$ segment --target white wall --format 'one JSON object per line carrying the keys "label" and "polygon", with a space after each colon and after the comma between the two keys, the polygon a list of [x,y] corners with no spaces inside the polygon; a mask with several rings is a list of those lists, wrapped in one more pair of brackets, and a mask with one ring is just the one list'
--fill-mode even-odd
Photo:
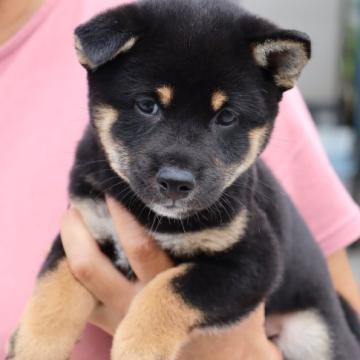
{"label": "white wall", "polygon": [[317,105],[331,105],[337,102],[339,87],[339,56],[341,52],[341,33],[342,29],[341,24],[341,0],[242,0],[242,4],[248,9],[271,20],[284,27],[291,28],[303,31],[309,34],[313,42],[313,59],[306,69],[300,83],[300,87],[305,97],[309,103]]}

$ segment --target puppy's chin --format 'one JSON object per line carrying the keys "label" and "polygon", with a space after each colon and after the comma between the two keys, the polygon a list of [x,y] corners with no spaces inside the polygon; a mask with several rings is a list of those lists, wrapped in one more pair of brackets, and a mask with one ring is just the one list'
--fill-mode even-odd
{"label": "puppy's chin", "polygon": [[153,204],[153,205],[149,207],[157,214],[164,217],[175,219],[181,219],[187,216],[187,210],[179,207],[168,207],[156,204]]}

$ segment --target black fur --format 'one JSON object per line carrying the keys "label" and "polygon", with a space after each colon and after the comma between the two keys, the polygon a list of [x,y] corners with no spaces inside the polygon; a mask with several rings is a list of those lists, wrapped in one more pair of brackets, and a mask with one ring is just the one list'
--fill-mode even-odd
{"label": "black fur", "polygon": [[[304,34],[280,29],[271,23],[249,14],[230,1],[201,0],[181,1],[151,0],[125,6],[105,13],[77,29],[76,33],[87,56],[96,67],[88,72],[91,121],[78,147],[75,164],[72,171],[69,192],[75,197],[103,199],[105,194],[110,195],[126,206],[144,226],[156,233],[175,234],[226,226],[244,209],[248,210],[249,218],[245,233],[234,246],[217,253],[201,252],[178,255],[169,249],[168,253],[176,263],[189,262],[193,264],[189,272],[173,280],[173,288],[185,301],[203,312],[205,321],[195,327],[221,326],[232,324],[249,314],[263,299],[267,299],[267,314],[286,313],[314,308],[321,314],[329,329],[333,341],[332,359],[345,360],[360,358],[359,343],[350,330],[359,324],[349,306],[345,307],[347,322],[326,270],[326,264],[305,225],[292,204],[264,165],[258,160],[229,184],[225,182],[224,173],[230,173],[233,166],[243,161],[251,145],[249,135],[252,130],[267,126],[267,133],[262,142],[260,151],[265,147],[270,135],[284,89],[274,82],[274,68],[257,66],[251,51],[256,44],[267,41],[286,40],[301,44],[309,58],[311,53],[310,41]],[[158,215],[151,204],[155,203],[167,207],[167,201],[157,187],[155,177],[161,166],[174,165],[190,170],[196,179],[196,188],[192,197],[175,204],[181,211],[181,219]],[[96,119],[96,106],[105,104],[118,111],[119,115],[111,130],[111,137],[126,149],[129,162],[124,171],[128,179],[122,178],[111,165],[99,137]],[[170,84],[174,91],[171,104],[154,117],[145,117],[133,105],[143,96],[156,98],[156,88]],[[236,113],[237,121],[229,127],[217,126],[217,115],[211,107],[211,95],[219,89],[227,95],[225,107]],[[42,270],[42,274],[54,267],[64,251],[58,238]],[[113,58],[115,51],[135,35],[138,41],[130,51]],[[114,262],[116,250],[109,241],[102,249]]]}
{"label": "black fur", "polygon": [[346,319],[352,331],[356,338],[360,341],[360,320],[357,314],[354,314],[354,310],[352,308],[344,298],[340,295],[339,294],[339,299],[342,307],[345,314]]}
{"label": "black fur", "polygon": [[60,260],[61,260],[66,256],[65,253],[64,247],[63,247],[60,235],[58,235],[55,239],[53,243],[49,253],[46,259],[41,268],[38,276],[40,277],[47,272],[50,271],[54,270],[57,266]]}

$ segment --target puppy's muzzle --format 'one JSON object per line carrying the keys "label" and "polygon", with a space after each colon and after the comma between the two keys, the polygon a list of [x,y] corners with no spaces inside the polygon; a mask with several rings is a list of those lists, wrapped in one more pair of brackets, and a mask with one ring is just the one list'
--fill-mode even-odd
{"label": "puppy's muzzle", "polygon": [[189,171],[180,169],[175,167],[162,167],[157,174],[156,178],[159,190],[164,196],[174,201],[188,198],[195,188],[196,184],[195,178],[193,174]]}

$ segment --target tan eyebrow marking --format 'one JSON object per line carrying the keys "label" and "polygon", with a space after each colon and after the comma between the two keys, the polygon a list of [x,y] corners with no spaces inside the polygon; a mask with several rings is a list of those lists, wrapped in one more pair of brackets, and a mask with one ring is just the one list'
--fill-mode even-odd
{"label": "tan eyebrow marking", "polygon": [[168,107],[170,104],[173,98],[174,94],[174,90],[171,86],[167,85],[165,85],[156,89],[156,91],[158,95],[163,106]]}
{"label": "tan eyebrow marking", "polygon": [[221,90],[217,90],[219,91],[215,91],[212,95],[211,102],[212,109],[216,112],[223,106],[228,99],[227,95],[222,91]]}

